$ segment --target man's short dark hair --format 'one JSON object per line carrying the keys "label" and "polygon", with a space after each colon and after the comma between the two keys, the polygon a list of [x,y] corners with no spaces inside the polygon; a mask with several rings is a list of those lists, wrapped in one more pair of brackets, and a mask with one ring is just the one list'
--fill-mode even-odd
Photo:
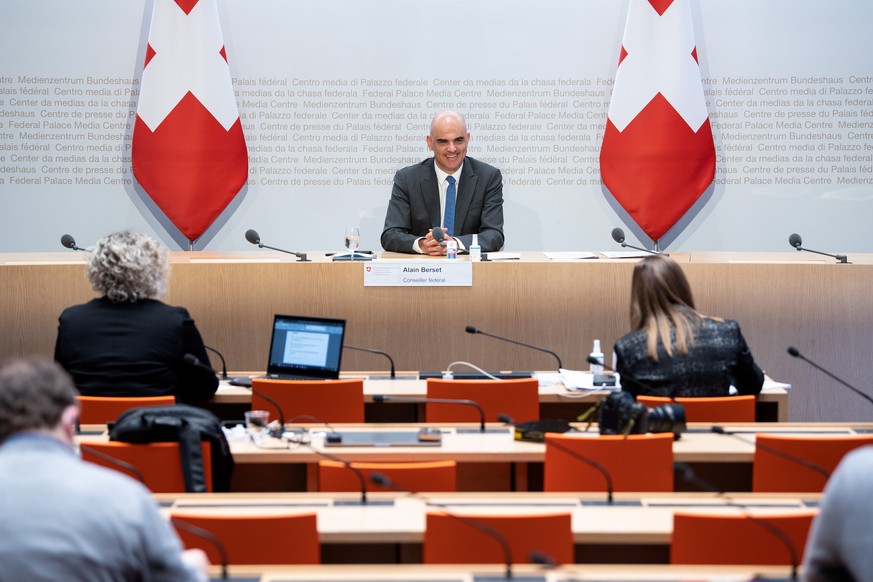
{"label": "man's short dark hair", "polygon": [[54,361],[44,358],[30,358],[9,361],[0,370],[0,443],[11,435],[22,431],[52,429],[57,425],[63,412],[67,407],[76,403],[77,391],[70,376]]}

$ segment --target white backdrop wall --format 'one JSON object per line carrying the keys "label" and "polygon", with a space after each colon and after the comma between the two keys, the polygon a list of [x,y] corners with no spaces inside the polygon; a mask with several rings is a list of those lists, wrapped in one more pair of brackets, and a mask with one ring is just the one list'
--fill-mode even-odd
{"label": "white backdrop wall", "polygon": [[[257,228],[265,244],[298,250],[339,249],[345,225],[360,225],[363,248],[377,249],[393,172],[428,155],[424,139],[429,118],[439,109],[454,108],[467,114],[472,138],[468,154],[494,163],[505,172],[506,250],[614,250],[609,231],[617,225],[642,236],[600,188],[597,157],[627,9],[626,0],[445,0],[439,4],[402,0],[219,0],[227,53],[250,151],[250,182],[195,247],[208,250],[251,250],[242,233]],[[783,251],[790,232],[801,232],[808,247],[834,252],[873,252],[873,239],[865,232],[873,216],[873,48],[873,3],[840,0],[692,0],[699,56],[719,158],[716,184],[664,242],[673,250]],[[132,180],[129,157],[132,122],[152,0],[31,0],[3,3],[0,12],[0,251],[59,251],[59,235],[69,231],[83,247],[110,231],[127,228],[150,232],[177,250],[189,245]]]}

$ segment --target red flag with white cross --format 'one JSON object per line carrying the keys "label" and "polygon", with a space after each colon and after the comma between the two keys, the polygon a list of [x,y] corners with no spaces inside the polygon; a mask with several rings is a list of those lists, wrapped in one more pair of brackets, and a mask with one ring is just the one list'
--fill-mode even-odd
{"label": "red flag with white cross", "polygon": [[714,178],[716,162],[714,144],[701,79],[689,0],[630,0],[627,19],[600,156],[601,177],[605,186],[624,209],[650,238],[657,242],[686,213],[711,184]]}
{"label": "red flag with white cross", "polygon": [[140,185],[190,242],[200,237],[238,193],[247,180],[248,160],[245,140],[228,67],[216,0],[154,0],[154,4],[133,136],[132,151],[133,173]]}

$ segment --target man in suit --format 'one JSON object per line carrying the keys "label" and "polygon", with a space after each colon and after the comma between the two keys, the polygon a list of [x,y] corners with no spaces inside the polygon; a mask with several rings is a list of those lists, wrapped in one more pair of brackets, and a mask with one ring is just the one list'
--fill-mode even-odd
{"label": "man in suit", "polygon": [[427,144],[434,156],[414,165],[401,169],[396,173],[381,240],[382,247],[389,251],[435,255],[445,254],[445,247],[433,238],[432,227],[440,227],[446,235],[455,239],[461,251],[468,249],[472,241],[472,235],[476,233],[483,252],[499,250],[504,245],[502,178],[499,170],[485,163],[466,156],[470,136],[463,115],[452,111],[443,111],[433,118]]}

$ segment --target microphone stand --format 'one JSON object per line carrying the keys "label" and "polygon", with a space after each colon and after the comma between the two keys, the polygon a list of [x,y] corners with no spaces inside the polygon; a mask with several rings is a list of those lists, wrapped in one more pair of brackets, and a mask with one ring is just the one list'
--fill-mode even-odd
{"label": "microphone stand", "polygon": [[389,360],[390,364],[390,376],[392,380],[396,378],[395,364],[393,359],[388,353],[374,349],[358,347],[346,344],[344,344],[343,347],[344,348],[356,351],[366,352],[381,355],[385,357]]}
{"label": "microphone stand", "polygon": [[515,340],[500,336],[485,332],[473,326],[465,326],[465,332],[472,334],[479,334],[525,347],[550,354],[556,359],[559,369],[563,368],[562,362],[559,356],[554,352],[545,348],[528,344]]}

